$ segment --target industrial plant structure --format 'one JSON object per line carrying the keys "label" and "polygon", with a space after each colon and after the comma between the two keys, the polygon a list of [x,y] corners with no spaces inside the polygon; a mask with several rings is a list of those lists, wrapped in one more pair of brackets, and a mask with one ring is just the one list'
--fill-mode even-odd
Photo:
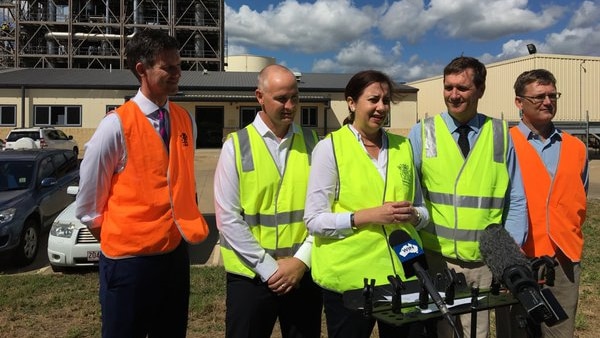
{"label": "industrial plant structure", "polygon": [[224,0],[0,0],[0,20],[2,24],[0,39],[0,69],[11,68],[73,68],[96,69],[126,69],[125,58],[123,53],[127,40],[140,30],[151,28],[166,30],[179,41],[183,70],[224,71]]}

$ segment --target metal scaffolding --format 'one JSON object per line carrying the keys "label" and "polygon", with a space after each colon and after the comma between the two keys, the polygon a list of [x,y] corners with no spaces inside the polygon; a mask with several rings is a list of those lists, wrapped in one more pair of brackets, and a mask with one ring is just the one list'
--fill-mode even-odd
{"label": "metal scaffolding", "polygon": [[0,68],[75,68],[120,69],[126,68],[123,52],[128,39],[137,31],[149,28],[166,30],[179,41],[182,66],[182,70],[197,70],[224,71],[224,0],[0,0],[0,19],[2,26],[0,41]]}

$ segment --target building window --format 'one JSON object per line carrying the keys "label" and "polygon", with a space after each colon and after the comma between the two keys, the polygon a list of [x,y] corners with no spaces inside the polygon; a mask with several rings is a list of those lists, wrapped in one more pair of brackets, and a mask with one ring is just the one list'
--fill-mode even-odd
{"label": "building window", "polygon": [[112,111],[117,109],[120,106],[118,105],[107,105],[106,108],[105,114],[106,112],[106,114]]}
{"label": "building window", "polygon": [[16,106],[0,106],[0,125],[3,126],[16,126]]}
{"label": "building window", "polygon": [[388,114],[383,124],[382,123],[382,127],[384,127],[389,128],[391,125],[390,121],[391,117],[391,109],[388,113]]}
{"label": "building window", "polygon": [[253,122],[256,115],[261,109],[260,105],[255,107],[240,107],[240,129],[245,127]]}
{"label": "building window", "polygon": [[81,106],[60,106],[34,106],[34,126],[81,126]]}
{"label": "building window", "polygon": [[302,107],[301,110],[301,125],[304,127],[317,127],[317,121],[318,111],[317,107]]}

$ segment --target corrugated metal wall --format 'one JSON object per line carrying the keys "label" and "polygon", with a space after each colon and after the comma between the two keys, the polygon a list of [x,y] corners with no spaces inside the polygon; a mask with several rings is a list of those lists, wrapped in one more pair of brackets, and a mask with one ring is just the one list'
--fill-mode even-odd
{"label": "corrugated metal wall", "polygon": [[[543,68],[552,72],[557,80],[557,90],[563,94],[559,101],[555,121],[567,121],[571,122],[586,121],[586,117],[589,112],[589,120],[593,122],[600,122],[600,57],[578,56],[543,54],[535,54],[497,63],[486,65],[488,72],[486,83],[486,91],[479,103],[479,111],[493,117],[502,118],[509,121],[519,121],[518,112],[514,104],[514,94],[513,85],[518,75],[525,71],[537,68]],[[442,97],[443,83],[442,75],[431,78],[413,82],[408,85],[419,89],[418,96],[418,112],[419,118],[433,115],[446,110]]]}

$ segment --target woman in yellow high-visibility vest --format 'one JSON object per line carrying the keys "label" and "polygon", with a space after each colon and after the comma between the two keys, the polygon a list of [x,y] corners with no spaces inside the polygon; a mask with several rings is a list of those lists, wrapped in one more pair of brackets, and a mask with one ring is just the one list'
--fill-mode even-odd
{"label": "woman in yellow high-visibility vest", "polygon": [[[342,299],[343,292],[363,287],[363,278],[376,279],[376,285],[388,284],[387,275],[398,275],[404,280],[402,266],[388,243],[388,236],[395,230],[404,230],[420,243],[416,228],[425,225],[428,220],[428,212],[422,205],[422,199],[413,164],[412,150],[406,138],[386,132],[382,127],[389,117],[394,83],[380,71],[367,70],[355,74],[346,86],[345,94],[350,114],[345,125],[318,143],[313,152],[305,210],[305,219],[310,233],[314,235],[312,255],[312,277],[322,289],[329,337],[370,337],[376,319],[364,317],[362,311],[345,308]],[[415,325],[396,327],[379,321],[378,325],[380,337],[408,337],[416,329]]]}

